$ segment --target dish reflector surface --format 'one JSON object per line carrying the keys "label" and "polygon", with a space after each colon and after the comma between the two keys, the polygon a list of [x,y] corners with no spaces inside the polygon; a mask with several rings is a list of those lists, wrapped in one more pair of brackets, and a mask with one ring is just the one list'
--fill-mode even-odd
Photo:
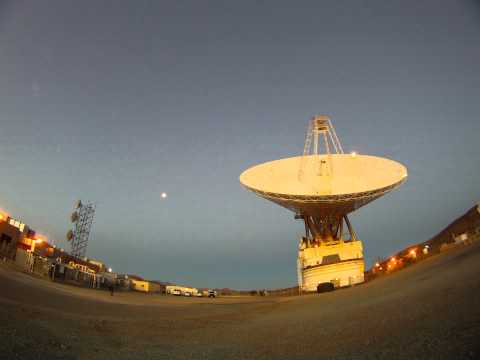
{"label": "dish reflector surface", "polygon": [[[325,215],[346,214],[385,194],[401,184],[407,177],[407,169],[402,164],[385,158],[363,155],[338,154],[314,155],[292,157],[268,162],[249,168],[241,174],[240,181],[245,187],[263,197],[300,214],[317,215]],[[299,169],[303,170],[299,177]]]}

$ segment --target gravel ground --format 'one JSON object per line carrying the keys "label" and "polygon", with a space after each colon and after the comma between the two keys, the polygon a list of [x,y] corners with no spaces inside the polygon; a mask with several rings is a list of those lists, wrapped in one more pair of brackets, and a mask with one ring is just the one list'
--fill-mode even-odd
{"label": "gravel ground", "polygon": [[480,262],[480,244],[475,244],[428,259],[422,263],[363,285],[326,294],[297,297],[240,297],[209,299],[183,298],[133,293],[116,293],[113,298],[106,292],[72,287],[54,283],[17,272],[4,265],[0,265],[0,359],[266,359],[480,359]]}

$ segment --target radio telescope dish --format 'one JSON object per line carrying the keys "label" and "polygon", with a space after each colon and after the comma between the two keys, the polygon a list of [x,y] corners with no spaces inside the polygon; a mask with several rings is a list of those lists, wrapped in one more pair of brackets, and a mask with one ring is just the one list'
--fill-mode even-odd
{"label": "radio telescope dish", "polygon": [[[407,176],[407,169],[399,163],[385,158],[363,155],[332,154],[330,155],[309,155],[307,161],[302,178],[298,178],[298,173],[303,156],[293,157],[264,163],[250,168],[241,174],[240,181],[244,186],[258,195],[293,211],[298,214],[321,215],[332,214],[345,215],[357,209],[392,190],[403,182]],[[319,170],[328,163],[331,168],[330,173],[319,174]]]}
{"label": "radio telescope dish", "polygon": [[[385,158],[354,153],[345,154],[329,117],[325,115],[318,115],[311,120],[307,133],[303,155],[268,162],[251,167],[240,175],[241,184],[261,197],[278,204],[294,212],[296,219],[302,219],[305,224],[305,236],[300,240],[298,262],[299,288],[313,292],[321,282],[335,282],[334,286],[345,286],[363,282],[364,265],[362,244],[358,240],[347,216],[351,212],[393,190],[407,179],[407,169],[401,163]],[[344,232],[344,222],[351,237],[346,240]]]}

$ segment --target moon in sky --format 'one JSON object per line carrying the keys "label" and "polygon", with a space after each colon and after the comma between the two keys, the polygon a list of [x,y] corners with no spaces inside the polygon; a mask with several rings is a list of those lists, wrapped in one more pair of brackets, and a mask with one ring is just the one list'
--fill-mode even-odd
{"label": "moon in sky", "polygon": [[167,199],[167,193],[163,192],[161,194],[161,198],[165,199],[166,197]]}

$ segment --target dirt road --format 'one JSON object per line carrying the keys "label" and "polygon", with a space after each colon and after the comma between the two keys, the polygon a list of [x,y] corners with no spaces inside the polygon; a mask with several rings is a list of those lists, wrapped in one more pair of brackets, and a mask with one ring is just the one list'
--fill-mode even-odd
{"label": "dirt road", "polygon": [[113,298],[107,292],[76,288],[34,278],[0,265],[0,358],[11,359],[303,359],[472,359],[480,357],[479,337],[480,333],[480,243],[437,256],[415,266],[363,285],[326,294],[287,298],[249,297],[207,299],[171,297],[117,292]]}

